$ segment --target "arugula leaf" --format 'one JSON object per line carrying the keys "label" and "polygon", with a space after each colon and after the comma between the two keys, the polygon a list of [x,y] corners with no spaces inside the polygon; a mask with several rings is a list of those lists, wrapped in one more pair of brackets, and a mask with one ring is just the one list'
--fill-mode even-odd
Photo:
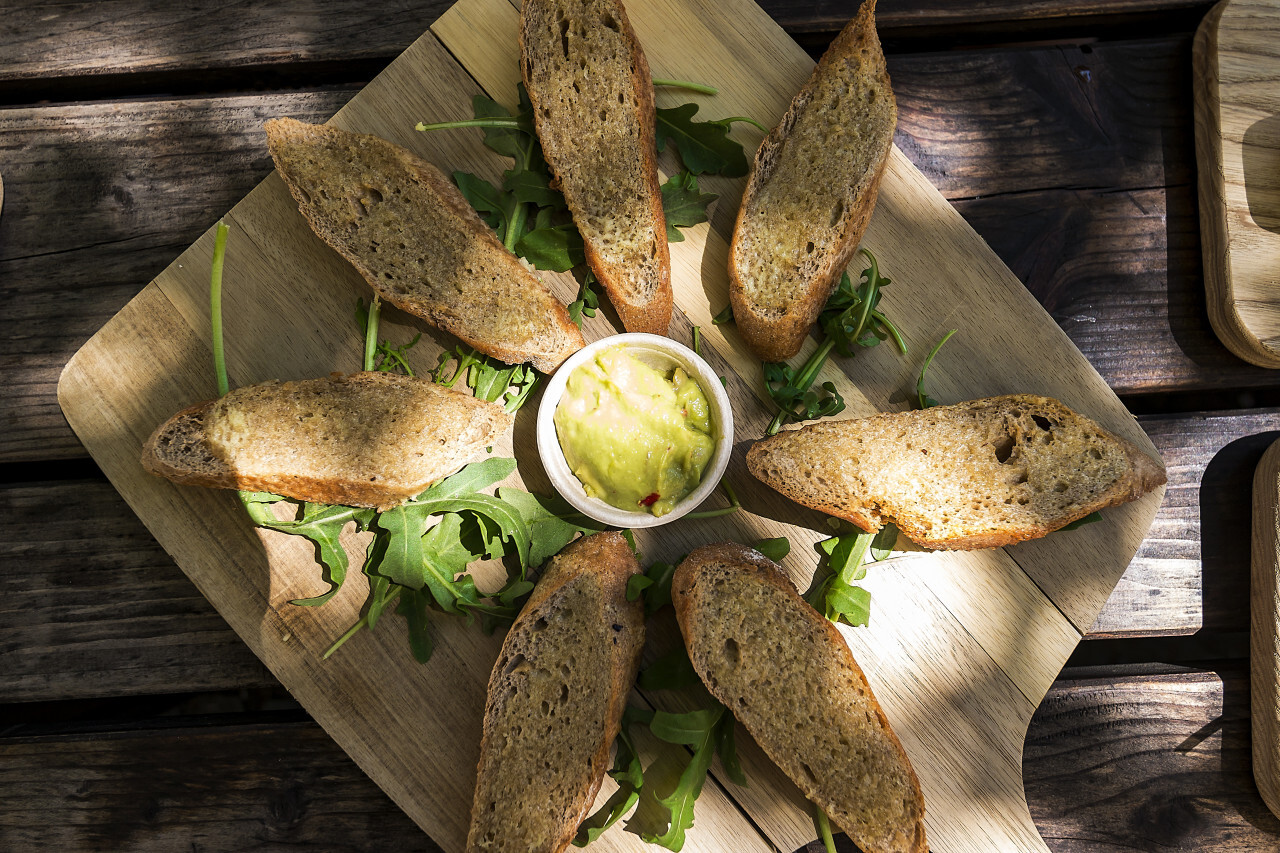
{"label": "arugula leaf", "polygon": [[321,595],[290,602],[301,606],[315,606],[325,603],[337,593],[345,579],[349,564],[348,555],[338,539],[347,522],[354,522],[359,530],[367,530],[376,512],[371,509],[327,505],[307,502],[299,505],[299,515],[290,521],[280,521],[268,505],[285,499],[275,495],[241,492],[241,499],[251,520],[257,526],[307,538],[316,544],[319,560],[324,568],[325,579],[330,585],[329,590]]}
{"label": "arugula leaf", "polygon": [[539,213],[564,210],[566,205],[563,195],[551,186],[551,177],[545,165],[539,160],[524,169],[511,169],[504,172],[502,188],[519,203],[532,204],[539,208]]}
{"label": "arugula leaf", "polygon": [[716,752],[729,779],[741,787],[748,787],[748,780],[742,767],[736,751],[735,727],[735,721],[732,714],[726,713],[719,726],[719,738],[716,745]]}
{"label": "arugula leaf", "polygon": [[520,104],[519,113],[514,116],[500,104],[482,95],[473,97],[474,120],[417,125],[416,130],[423,131],[462,127],[483,127],[485,145],[499,154],[513,158],[513,167],[505,172],[501,189],[469,173],[455,172],[454,179],[461,192],[495,231],[507,249],[514,252],[519,241],[529,230],[530,209],[542,206],[563,207],[563,199],[549,187],[550,176],[532,123],[532,109],[522,84],[519,88]]}
{"label": "arugula leaf", "polygon": [[790,543],[786,536],[766,539],[760,539],[753,543],[753,548],[774,562],[779,562],[790,553]]}
{"label": "arugula leaf", "polygon": [[809,420],[839,414],[847,405],[832,381],[826,381],[816,388],[811,384],[826,360],[831,347],[823,345],[819,347],[797,372],[784,363],[767,362],[762,365],[767,390],[770,396],[779,407],[779,411],[767,429],[766,435],[774,435],[785,421]]}
{"label": "arugula leaf", "polygon": [[536,228],[527,232],[516,241],[515,253],[527,259],[536,269],[563,272],[586,263],[583,237],[572,222]]}
{"label": "arugula leaf", "polygon": [[[532,366],[525,364],[509,365],[480,353],[468,345],[458,344],[452,352],[446,350],[440,354],[436,368],[432,372],[433,382],[453,389],[459,379],[464,378],[476,397],[491,402],[500,402],[507,413],[518,411],[530,397],[540,380],[540,375]],[[451,373],[446,369],[455,362]]]}
{"label": "arugula leaf", "polygon": [[626,592],[627,600],[632,601],[643,596],[646,615],[651,615],[663,607],[671,604],[671,582],[677,565],[667,563],[655,562],[646,569],[643,575],[633,575],[628,582]]}
{"label": "arugula leaf", "polygon": [[827,557],[825,564],[815,576],[815,582],[805,597],[810,604],[832,622],[844,622],[854,627],[869,624],[871,598],[869,591],[857,584],[866,576],[866,564],[868,555],[877,560],[888,557],[897,534],[896,527],[887,526],[877,533],[868,533],[841,519],[829,519],[837,534],[816,544]]}
{"label": "arugula leaf", "polygon": [[748,173],[748,163],[742,146],[727,135],[731,122],[746,119],[735,118],[716,121],[699,122],[692,120],[699,108],[697,104],[689,103],[677,107],[656,110],[656,145],[659,152],[663,152],[668,141],[674,144],[686,169],[694,174],[712,173],[730,177],[742,177]]}
{"label": "arugula leaf", "polygon": [[507,223],[504,213],[505,207],[502,191],[495,187],[489,182],[470,173],[455,170],[452,175],[456,185],[466,199],[486,223],[496,232],[499,239],[505,243]]}
{"label": "arugula leaf", "polygon": [[[267,493],[241,492],[241,498],[253,523],[285,533],[304,536],[316,543],[331,588],[322,595],[294,602],[315,606],[328,601],[343,583],[349,561],[337,538],[348,521],[375,534],[367,549],[363,568],[371,586],[363,616],[325,651],[325,659],[362,628],[372,628],[391,605],[409,622],[411,647],[417,659],[424,662],[431,654],[429,610],[480,617],[486,630],[518,613],[520,601],[534,586],[524,576],[533,559],[544,560],[586,528],[556,518],[553,502],[513,489],[501,489],[498,496],[480,492],[503,479],[515,469],[515,460],[493,457],[471,465],[438,482],[406,504],[380,513],[366,508],[302,504],[292,520],[277,520],[271,505],[285,499]],[[480,592],[466,569],[475,560],[500,558],[512,556],[516,567],[502,589],[490,596]]]}
{"label": "arugula leaf", "polygon": [[833,382],[824,382],[817,391],[811,387],[831,352],[848,357],[854,354],[853,346],[869,347],[891,338],[901,353],[906,354],[906,344],[897,328],[877,309],[881,289],[891,282],[879,273],[878,263],[869,250],[862,248],[859,252],[868,258],[869,266],[861,273],[859,285],[854,286],[846,272],[817,320],[825,333],[824,340],[797,370],[784,363],[765,363],[763,367],[767,392],[780,409],[766,430],[766,435],[775,435],[785,421],[806,420],[837,414],[846,407]]}
{"label": "arugula leaf", "polygon": [[493,485],[511,475],[516,469],[516,461],[510,458],[498,457],[489,457],[478,462],[469,464],[458,472],[435,483],[419,496],[418,500],[436,500],[478,491]]}
{"label": "arugula leaf", "polygon": [[583,317],[594,318],[598,310],[600,293],[598,280],[590,269],[586,268],[580,274],[574,273],[580,282],[580,289],[578,298],[566,307],[572,322],[581,327]]}
{"label": "arugula leaf", "polygon": [[707,206],[719,196],[712,194],[705,194],[700,192],[696,175],[688,171],[683,171],[670,177],[661,187],[664,212],[666,219],[668,242],[682,242],[685,238],[678,228],[692,226],[708,221]]}
{"label": "arugula leaf", "polygon": [[[530,533],[529,566],[538,566],[557,553],[580,534],[586,535],[601,530],[592,520],[578,513],[559,495],[549,497],[533,494],[519,489],[503,487],[498,489],[498,497],[509,504],[521,515]],[[583,523],[576,523],[569,519],[582,519]]]}
{"label": "arugula leaf", "polygon": [[405,618],[408,625],[408,637],[411,651],[415,659],[420,663],[426,663],[430,658],[434,650],[434,641],[430,633],[428,612],[429,597],[424,591],[406,590],[401,591],[396,610],[397,614]]}
{"label": "arugula leaf", "polygon": [[[646,833],[641,836],[646,842],[658,844],[673,851],[680,851],[683,847],[686,831],[694,826],[694,804],[704,784],[713,759],[719,751],[733,745],[732,735],[724,732],[724,726],[733,727],[733,717],[722,704],[716,703],[711,707],[680,714],[656,711],[649,725],[650,731],[661,740],[692,747],[692,754],[675,787],[668,795],[656,799],[669,813],[669,822],[666,831],[659,835]],[[730,775],[742,776],[735,755],[725,766],[731,765],[736,769]]]}
{"label": "arugula leaf", "polygon": [[618,783],[618,789],[598,810],[582,822],[573,841],[574,846],[584,847],[626,815],[638,801],[644,782],[642,764],[630,733],[630,727],[638,721],[638,710],[629,706],[624,712],[621,726],[616,741],[616,753],[614,762],[607,774]]}
{"label": "arugula leaf", "polygon": [[834,350],[839,355],[847,357],[854,355],[853,346],[870,347],[892,337],[902,354],[907,353],[906,345],[899,331],[877,308],[883,288],[892,283],[890,279],[880,274],[877,259],[864,247],[859,252],[867,257],[869,266],[862,272],[858,286],[853,286],[846,272],[819,316],[819,322],[829,338],[834,341]]}
{"label": "arugula leaf", "polygon": [[1065,531],[1074,530],[1091,523],[1094,523],[1103,520],[1099,511],[1095,511],[1087,515],[1058,529],[1058,532]]}
{"label": "arugula leaf", "polygon": [[638,678],[638,685],[644,690],[701,688],[701,681],[690,660],[685,646],[681,644],[660,657],[642,671]]}

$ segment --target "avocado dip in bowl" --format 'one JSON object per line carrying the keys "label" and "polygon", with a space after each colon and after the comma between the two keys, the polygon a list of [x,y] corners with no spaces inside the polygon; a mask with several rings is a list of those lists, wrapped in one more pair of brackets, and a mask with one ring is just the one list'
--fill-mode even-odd
{"label": "avocado dip in bowl", "polygon": [[537,417],[537,448],[552,484],[571,505],[593,519],[616,527],[649,527],[674,521],[700,505],[715,489],[726,467],[732,448],[732,411],[720,378],[700,356],[676,341],[658,335],[631,333],[607,337],[582,348],[560,366],[544,390]]}

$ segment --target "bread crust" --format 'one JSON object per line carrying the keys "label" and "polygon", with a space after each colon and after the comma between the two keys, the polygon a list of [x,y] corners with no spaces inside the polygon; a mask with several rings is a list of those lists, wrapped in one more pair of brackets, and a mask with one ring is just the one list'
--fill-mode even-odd
{"label": "bread crust", "polygon": [[[1026,394],[983,398],[953,405],[839,421],[818,421],[756,442],[747,453],[748,468],[757,479],[799,504],[849,521],[872,533],[891,521],[914,543],[930,549],[961,550],[1002,547],[1044,536],[1098,510],[1135,500],[1166,482],[1163,466],[1129,441],[1110,432],[1052,398]],[[968,477],[981,486],[998,477],[1006,477],[988,492],[967,492],[964,501],[998,499],[1032,507],[993,526],[985,509],[968,517],[957,511],[957,502],[944,502],[943,492]],[[1051,489],[1071,496],[1077,489],[1086,497],[1066,507],[1034,501]],[[1034,515],[1040,505],[1051,506],[1052,514]],[[886,475],[872,481],[880,472],[866,470],[879,465]],[[957,431],[966,443],[952,447]],[[1062,438],[1054,444],[1055,429]]]}
{"label": "bread crust", "polygon": [[[781,568],[757,551],[735,542],[720,542],[695,549],[679,565],[672,579],[672,603],[690,658],[709,691],[730,709],[771,759],[867,853],[925,853],[924,798],[911,762],[838,629],[805,602]],[[788,741],[787,721],[776,722],[780,710],[726,685],[717,676],[716,657],[728,646],[717,632],[724,623],[716,618],[715,590],[707,581],[713,573],[732,573],[782,594],[782,602],[768,598],[769,604],[786,608],[786,618],[809,624],[809,636],[818,635],[826,662],[822,672],[835,676],[823,689],[843,699],[856,696],[856,701],[839,705],[839,712],[855,717],[866,710],[876,721],[866,743],[854,743],[844,748],[851,755],[864,748],[885,762],[883,784],[888,791],[862,792],[861,796],[888,796],[885,803],[867,802],[847,788],[842,788],[819,772],[806,772],[805,767],[819,759],[803,750],[821,751],[816,738],[801,735],[802,747]],[[857,817],[881,807],[898,814],[903,824],[884,828],[878,836],[858,825]],[[736,638],[733,648],[743,656],[743,668],[750,667],[749,635],[770,630],[764,613],[749,612],[745,636]],[[793,634],[778,637],[760,635],[756,640],[772,649],[774,641],[783,645],[780,654],[795,652],[786,646]],[[826,716],[811,725],[832,726],[838,722]],[[907,793],[900,810],[894,795]],[[772,679],[784,677],[778,673],[760,673]],[[802,692],[797,686],[793,694],[801,701]],[[729,603],[728,608],[752,605]]]}
{"label": "bread crust", "polygon": [[[610,749],[617,735],[628,696],[634,684],[644,640],[643,602],[626,600],[627,580],[642,569],[621,532],[603,532],[580,538],[552,558],[507,635],[490,676],[470,828],[466,848],[467,852],[519,850],[531,853],[559,853],[569,846],[583,820],[588,816],[609,764]],[[599,584],[601,597],[598,623],[606,638],[602,647],[591,646],[589,637],[581,637],[580,659],[573,668],[607,668],[607,687],[604,707],[576,708],[577,695],[568,700],[553,726],[587,731],[590,755],[564,756],[554,753],[559,744],[554,735],[544,739],[535,726],[536,713],[520,704],[537,689],[534,676],[525,676],[523,667],[558,669],[570,665],[551,649],[539,656],[535,641],[553,630],[549,623],[569,586],[588,581]],[[523,738],[541,757],[543,748],[557,760],[570,758],[565,767],[504,767],[501,751]],[[545,834],[516,828],[528,818],[521,806],[540,814],[556,814]],[[565,801],[548,801],[548,788],[564,787]],[[506,714],[508,703],[516,703],[510,719]],[[518,720],[519,732],[506,726]],[[558,786],[562,773],[570,778]]]}
{"label": "bread crust", "polygon": [[[524,0],[519,35],[522,77],[534,111],[535,125],[546,161],[583,237],[587,263],[602,284],[627,331],[667,335],[673,312],[669,249],[656,157],[654,95],[650,67],[622,4],[614,0]],[[601,93],[581,78],[569,85],[565,78],[577,72],[568,59],[578,26],[599,36],[605,28],[617,34],[627,68],[625,87],[632,100],[620,107],[615,98],[590,98]],[[642,245],[630,252],[618,247],[619,241],[598,236],[593,221],[626,213],[635,232],[623,236]],[[608,135],[601,132],[598,115],[607,114],[615,126]],[[607,194],[600,189],[607,180],[613,185]],[[560,21],[558,32],[551,19]],[[616,72],[611,66],[603,74]]]}
{"label": "bread crust", "polygon": [[[453,335],[482,352],[507,363],[531,362],[536,369],[548,374],[586,342],[561,302],[504,246],[448,177],[432,164],[400,146],[370,134],[358,134],[327,125],[311,125],[284,117],[266,121],[269,149],[279,171],[311,229],[358,271],[372,289],[383,299]],[[414,199],[416,215],[401,217],[394,237],[407,243],[399,252],[364,234],[371,213],[350,214],[347,209],[324,206],[328,194],[345,196],[352,208],[386,209],[398,189]],[[346,158],[364,182],[379,185],[373,198],[368,187],[342,185],[340,177],[310,167],[308,157]],[[391,268],[400,260],[407,273],[392,275]]]}
{"label": "bread crust", "polygon": [[[854,256],[871,217],[892,144],[896,108],[874,21],[875,0],[865,0],[858,12],[833,41],[781,120],[759,147],[736,220],[729,252],[730,301],[736,326],[753,352],[764,361],[779,362],[795,356]],[[779,195],[814,194],[832,181],[829,161],[813,163],[806,169],[795,164],[804,159],[788,149],[798,125],[822,88],[836,79],[847,81],[841,99],[858,111],[872,138],[860,141],[865,149],[846,154],[866,166],[858,175],[851,175],[852,186],[832,188],[841,196],[830,222],[804,220],[788,235],[756,233],[766,227],[756,221],[762,213],[780,208],[778,200],[761,198],[783,162],[801,170],[802,178],[778,190]],[[787,284],[794,294],[779,306],[758,293],[763,272]],[[867,88],[884,100],[881,104],[853,105],[855,93]],[[765,242],[784,240],[788,245],[763,253],[755,238]],[[807,241],[811,251],[805,253],[792,243]],[[825,113],[830,111],[829,103],[816,102]]]}
{"label": "bread crust", "polygon": [[[224,398],[202,402],[182,410],[161,424],[144,443],[141,458],[143,469],[182,485],[267,492],[309,502],[384,509],[404,503],[484,452],[513,421],[501,407],[420,379],[389,373],[366,372],[293,382],[268,382],[233,390]],[[353,437],[346,441],[336,441],[329,452],[336,455],[373,445],[387,446],[386,437],[360,435],[358,431],[360,414],[342,402],[344,398],[366,400],[369,393],[398,401],[377,417],[398,418],[397,406],[405,406],[404,419],[435,417],[441,421],[429,433],[413,437],[396,435],[391,442],[396,451],[350,471],[346,464],[336,464],[332,474],[305,473],[324,466],[324,456],[269,470],[248,471],[240,453],[219,443],[212,432],[228,429],[222,412],[272,397],[280,401],[306,396],[309,406],[340,427],[350,423]],[[283,456],[293,453],[297,427],[289,422],[262,424],[260,416],[253,427],[233,434],[249,448],[270,447]],[[403,476],[409,457],[424,459],[409,478]],[[298,411],[285,414],[300,417],[307,412]],[[439,437],[441,431],[450,433],[447,441]],[[297,448],[305,456],[307,448]]]}

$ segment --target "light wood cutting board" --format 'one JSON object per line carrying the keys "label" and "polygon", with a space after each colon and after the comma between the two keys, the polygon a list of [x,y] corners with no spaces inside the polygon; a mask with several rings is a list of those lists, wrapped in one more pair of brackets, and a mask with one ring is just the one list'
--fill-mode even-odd
{"label": "light wood cutting board", "polygon": [[1195,89],[1195,125],[1202,245],[1208,314],[1218,336],[1232,352],[1251,363],[1270,368],[1280,367],[1280,0],[1221,0],[1201,23],[1194,44]]}
{"label": "light wood cutting board", "polygon": [[[500,641],[448,619],[438,619],[438,649],[428,666],[412,662],[398,618],[385,620],[324,662],[319,655],[357,616],[365,594],[355,579],[322,608],[298,608],[287,601],[323,590],[310,545],[252,529],[231,493],[176,487],[141,471],[138,448],[156,424],[186,405],[216,395],[211,366],[207,289],[212,227],[77,353],[65,370],[58,391],[68,420],[112,482],[191,579],[290,691],[374,780],[447,851],[461,850],[465,837],[486,681]],[[950,851],[1045,851],[1026,808],[1021,773],[1022,744],[1032,713],[1123,573],[1159,507],[1163,490],[1105,514],[1102,522],[1009,549],[973,553],[905,555],[871,567],[867,583],[873,595],[871,626],[843,631],[922,778],[932,848]],[[905,357],[884,345],[827,370],[848,401],[848,417],[906,408],[923,357],[947,329],[960,329],[930,370],[930,393],[943,402],[1001,393],[1034,392],[1055,396],[1155,455],[1153,446],[1108,387],[1028,292],[926,179],[895,148],[865,241],[893,281],[881,306],[904,331],[912,351]],[[351,318],[352,304],[368,291],[359,276],[310,233],[278,176],[270,176],[224,217],[231,227],[224,296],[227,357],[233,385],[357,369],[362,345]],[[727,377],[739,433],[729,474],[746,509],[723,519],[679,523],[636,535],[645,560],[673,560],[702,543],[788,535],[794,547],[783,565],[803,589],[818,562],[812,544],[826,535],[822,519],[753,482],[742,456],[772,415],[761,399],[761,370],[732,329],[709,322],[727,302],[726,247],[743,180],[707,179],[702,189],[721,194],[710,224],[691,229],[671,249],[678,311],[671,334],[689,343],[692,325],[700,325],[708,358]],[[447,170],[462,169],[495,180],[508,163],[482,147],[480,131],[415,133],[414,123],[471,117],[471,96],[482,91],[512,107],[516,101],[517,9],[506,0],[462,0],[332,119],[334,123],[401,142]],[[743,115],[774,124],[813,66],[809,57],[751,0],[632,0],[628,9],[656,76],[716,84],[715,97],[660,90],[660,107],[698,100],[701,119]],[[744,737],[741,747],[751,786],[713,780],[703,792],[687,851],[791,851],[816,837],[807,803]],[[397,343],[427,331],[412,357],[424,369],[450,341],[394,310],[384,315],[384,333]],[[526,407],[502,453],[514,453],[526,488],[546,491]],[[599,850],[651,849],[616,826],[592,847]],[[584,328],[589,340],[614,332],[604,310]],[[577,291],[569,276],[543,276],[567,302]],[[733,133],[753,152],[762,134],[740,123]]]}
{"label": "light wood cutting board", "polygon": [[1272,812],[1280,816],[1280,441],[1268,447],[1256,468],[1253,487],[1253,515],[1250,601],[1251,619],[1251,719],[1253,774],[1261,796]]}

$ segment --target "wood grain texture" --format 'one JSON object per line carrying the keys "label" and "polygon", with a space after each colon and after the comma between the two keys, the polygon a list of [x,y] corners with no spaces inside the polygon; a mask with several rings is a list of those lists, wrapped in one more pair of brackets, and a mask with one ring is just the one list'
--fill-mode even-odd
{"label": "wood grain texture", "polygon": [[1280,26],[1280,4],[1272,0],[1222,0],[1202,22],[1195,39],[1195,119],[1206,298],[1212,326],[1228,348],[1245,360],[1269,368],[1280,367],[1280,176]]}
{"label": "wood grain texture", "polygon": [[[1060,45],[889,55],[904,128],[897,143],[1022,281],[1104,378],[1121,395],[1272,387],[1273,373],[1238,359],[1217,340],[1205,311],[1188,126],[1189,36],[1095,44],[1091,53]],[[260,131],[263,118],[283,112],[316,121],[330,116],[356,91],[329,88],[313,93],[116,101],[107,109],[86,105],[54,105],[0,110],[0,130],[15,146],[5,154],[6,210],[0,221],[0,276],[12,297],[0,304],[0,363],[9,379],[0,390],[7,428],[0,437],[0,461],[84,457],[84,451],[55,405],[56,374],[74,351],[205,227],[271,171]],[[43,228],[39,210],[52,210],[63,227]],[[711,101],[702,110],[712,116],[726,115]],[[721,218],[732,206],[720,201],[714,209]]]}
{"label": "wood grain texture", "polygon": [[[278,683],[166,554],[111,485],[102,478],[0,485],[0,512],[6,534],[0,538],[0,559],[25,569],[0,575],[0,623],[8,628],[0,646],[0,698],[16,703],[257,687]],[[1170,483],[1149,533],[1084,639],[1114,639],[1196,634],[1232,635],[1247,632],[1250,484],[1263,451],[1280,436],[1280,411],[1259,411],[1140,419],[1169,467]],[[933,586],[964,584],[967,576],[917,562],[914,569]],[[804,545],[797,538],[789,564],[802,573]],[[746,507],[757,515],[767,511],[754,493],[746,493]],[[992,618],[983,630],[1008,632],[1011,624]],[[1015,656],[1008,666],[1026,665]]]}
{"label": "wood grain texture", "polygon": [[1276,850],[1280,843],[1280,823],[1261,800],[1249,772],[1249,717],[1248,676],[1241,671],[1190,671],[1175,675],[1117,678],[1058,683],[1037,712],[1024,756],[1025,778],[1037,825],[1051,850],[1115,853],[1122,851],[1183,851],[1187,853]]}
{"label": "wood grain texture", "polygon": [[[367,772],[447,850],[458,846],[474,762],[475,728],[494,643],[443,624],[432,679],[371,683],[370,673],[389,668],[415,674],[395,631],[361,639],[321,666],[316,657],[328,640],[357,617],[358,590],[345,591],[321,611],[299,614],[285,604],[315,582],[311,549],[244,531],[227,495],[177,489],[137,471],[136,444],[167,412],[208,394],[206,234],[77,354],[65,372],[59,393],[69,419],[125,498],[241,637]],[[928,584],[897,563],[879,567],[871,585],[879,616],[873,630],[846,633],[917,766],[931,811],[930,836],[957,849],[1043,849],[1028,816],[1019,778],[1021,742],[1033,708],[1121,575],[1160,503],[1155,493],[1048,549],[1029,542],[1008,551],[928,557],[944,567]],[[951,398],[1029,389],[1055,395],[1147,448],[1149,441],[1106,385],[1044,311],[918,171],[899,153],[894,156],[867,239],[886,267],[914,285],[886,296],[886,308],[915,342],[936,340],[948,326],[988,331],[955,339],[955,361],[934,374],[933,394]],[[308,232],[276,178],[269,178],[226,216],[241,242],[229,255],[226,280],[240,284],[257,310],[228,316],[228,362],[234,383],[313,374],[357,362],[358,340],[342,333],[361,282]],[[501,100],[514,100],[515,8],[504,3],[475,0],[447,13],[434,28],[444,47],[426,35],[337,114],[335,122],[405,143],[450,166],[496,176],[502,165],[476,147],[476,134],[415,134],[411,122],[465,116],[476,83]],[[813,62],[754,5],[700,5],[692,11],[657,0],[628,9],[657,75],[742,81],[715,97],[718,109],[766,118],[779,116]],[[724,234],[715,223],[673,251],[673,279],[685,321],[704,325],[706,346],[738,384],[736,405],[767,416],[751,389],[759,386],[759,367],[730,330],[709,325],[725,294]],[[785,531],[812,542],[793,509],[782,505],[766,516],[737,518],[723,525],[675,526],[639,543],[646,556],[670,559],[713,536],[748,540]],[[858,359],[858,381],[832,368],[854,414],[902,406],[901,392],[916,372],[884,347]],[[769,845],[792,849],[813,838],[808,812],[784,783],[773,777],[740,799]],[[756,838],[734,806],[711,799],[694,844],[719,850],[728,837]],[[434,745],[430,761],[413,760],[369,732],[412,730]],[[1005,315],[1017,321],[991,336],[990,317]],[[697,23],[676,34],[665,25],[673,15]],[[810,557],[790,569],[802,581],[814,569]],[[955,584],[947,571],[975,578],[971,587]],[[717,15],[732,15],[733,28],[712,26]],[[546,276],[568,299],[573,286]],[[731,199],[742,188],[726,181],[721,190]],[[775,60],[763,68],[751,58],[766,54]],[[607,845],[631,844],[615,833]],[[948,304],[941,317],[927,309]]]}
{"label": "wood grain texture", "polygon": [[1250,653],[1253,775],[1263,799],[1274,813],[1280,816],[1280,441],[1270,446],[1257,466],[1253,487],[1253,513],[1250,607]]}
{"label": "wood grain texture", "polygon": [[[392,6],[347,3],[336,0],[289,0],[267,4],[194,0],[178,6],[153,0],[102,0],[76,3],[25,2],[7,10],[6,27],[0,34],[0,54],[8,59],[0,69],[0,82],[44,81],[60,77],[98,78],[115,75],[289,66],[301,63],[336,63],[371,58],[391,58],[400,53],[450,5],[446,0],[401,0]],[[1046,20],[1066,20],[1074,17],[1156,14],[1208,6],[1204,0],[899,0],[877,10],[881,27],[897,30],[1005,22],[1027,25]],[[856,12],[857,0],[815,3],[798,0],[767,0],[761,6],[790,32],[835,34]]]}
{"label": "wood grain texture", "polygon": [[7,379],[0,389],[6,429],[0,444],[0,461],[84,457],[84,450],[56,406],[56,378],[70,356],[101,326],[107,314],[114,314],[216,218],[268,174],[271,168],[261,124],[267,116],[283,113],[320,121],[329,116],[356,92],[349,88],[317,94],[281,94],[212,99],[136,101],[103,109],[100,104],[0,110],[0,133],[7,141],[5,164],[9,192],[0,226],[0,277],[9,296],[1,308],[0,365]]}
{"label": "wood grain texture", "polygon": [[[441,852],[316,724],[279,711],[242,722],[210,717],[151,718],[126,725],[103,723],[54,734],[41,724],[12,729],[0,739],[0,785],[10,793],[0,806],[0,846],[7,850],[108,850],[157,853],[189,849],[216,851],[291,849],[317,853],[383,850]],[[1175,675],[1056,681],[1036,714],[1022,761],[1034,823],[1051,851],[1144,851],[1270,853],[1280,844],[1280,823],[1262,802],[1249,772],[1249,677],[1241,669],[1219,673],[1200,670]],[[840,853],[854,853],[842,835],[837,842]],[[751,741],[739,730],[740,744],[749,749]],[[804,853],[822,853],[815,842]]]}
{"label": "wood grain texture", "polygon": [[148,853],[187,850],[409,851],[442,852],[314,723],[285,721],[259,724],[215,725],[207,718],[61,736],[32,736],[0,740],[0,786],[19,795],[0,805],[0,847],[8,851],[62,850],[106,850]]}

